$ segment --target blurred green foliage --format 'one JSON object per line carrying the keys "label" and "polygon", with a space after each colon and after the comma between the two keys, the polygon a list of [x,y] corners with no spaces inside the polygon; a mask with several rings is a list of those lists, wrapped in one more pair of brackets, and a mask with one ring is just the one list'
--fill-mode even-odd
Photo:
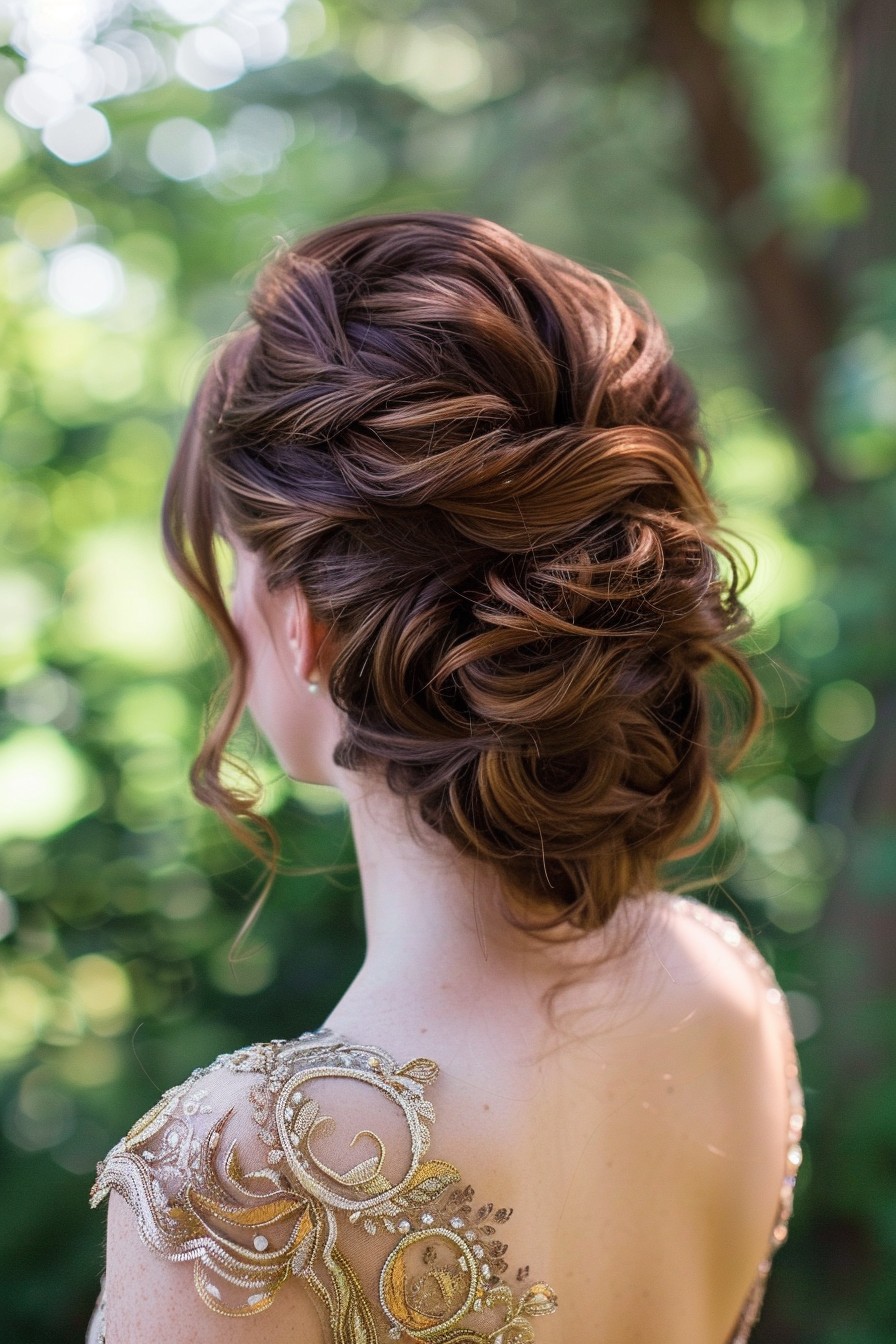
{"label": "blurred green foliage", "polygon": [[[712,900],[735,903],[787,990],[801,1053],[809,1121],[791,1239],[779,1254],[756,1339],[884,1344],[896,1319],[896,1083],[886,1069],[896,1031],[890,944],[896,875],[893,805],[894,643],[892,633],[896,440],[896,263],[879,262],[851,277],[844,323],[823,369],[822,411],[831,459],[844,487],[835,500],[814,493],[812,461],[768,401],[735,267],[700,181],[686,105],[644,47],[642,4],[487,0],[472,7],[417,0],[188,0],[104,5],[6,5],[0,126],[0,316],[3,322],[0,609],[3,739],[0,749],[0,1048],[5,1216],[0,1235],[10,1283],[4,1314],[16,1344],[83,1333],[101,1264],[103,1220],[86,1209],[93,1164],[162,1090],[222,1050],[318,1025],[361,964],[363,932],[346,817],[331,792],[283,781],[248,729],[241,744],[268,784],[266,807],[307,876],[282,878],[243,954],[229,955],[258,871],[190,797],[186,775],[221,660],[162,563],[156,517],[173,443],[210,344],[239,314],[258,264],[277,241],[350,214],[433,207],[481,214],[593,266],[630,277],[656,307],[700,393],[728,524],[756,548],[756,575],[746,596],[758,623],[748,642],[779,719],[773,736],[725,786],[726,816],[718,840],[688,873],[725,872]],[[868,194],[837,160],[834,3],[721,0],[701,6],[701,23],[724,47],[749,99],[751,124],[765,158],[767,196],[801,258],[823,261],[842,232],[862,227]]]}

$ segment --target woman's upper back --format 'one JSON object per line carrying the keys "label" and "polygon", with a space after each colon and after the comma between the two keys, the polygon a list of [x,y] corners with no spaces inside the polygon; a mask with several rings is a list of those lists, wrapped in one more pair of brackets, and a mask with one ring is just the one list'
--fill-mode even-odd
{"label": "woman's upper back", "polygon": [[[222,1058],[167,1094],[101,1165],[93,1199],[118,1190],[110,1220],[108,1344],[132,1344],[161,1335],[170,1340],[334,1340],[349,1344],[396,1338],[524,1344],[613,1344],[633,1340],[712,1344],[745,1339],[758,1311],[772,1254],[785,1237],[800,1153],[803,1099],[787,1006],[770,968],[733,921],[690,899],[666,899],[656,910],[630,991],[597,1013],[599,1023],[533,1063],[524,1047],[528,1024],[521,1022],[518,1048],[492,1035],[485,1019],[475,1037],[444,1021],[424,1035],[413,1005],[385,1015],[371,1003],[367,1022],[339,1020],[293,1041],[256,1046]],[[221,1313],[257,1316],[261,1319],[221,1321]]]}

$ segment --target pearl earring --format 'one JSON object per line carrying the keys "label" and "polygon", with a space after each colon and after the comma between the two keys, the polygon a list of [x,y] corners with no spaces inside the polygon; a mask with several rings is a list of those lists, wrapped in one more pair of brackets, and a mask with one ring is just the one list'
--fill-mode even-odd
{"label": "pearl earring", "polygon": [[309,679],[306,684],[309,692],[314,694],[319,691],[319,683],[317,680]]}

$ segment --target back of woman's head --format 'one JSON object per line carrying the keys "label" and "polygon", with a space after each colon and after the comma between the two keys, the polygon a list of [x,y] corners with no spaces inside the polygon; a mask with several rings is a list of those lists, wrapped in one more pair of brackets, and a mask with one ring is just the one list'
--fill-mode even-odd
{"label": "back of woman's head", "polygon": [[245,703],[245,650],[228,614],[215,568],[214,535],[225,528],[257,555],[271,591],[298,584],[314,615],[329,627],[333,656],[328,688],[345,724],[334,760],[347,769],[378,770],[429,826],[503,875],[511,922],[547,928],[568,920],[577,930],[604,926],[623,898],[654,891],[662,864],[703,848],[718,830],[717,743],[711,742],[710,672],[724,665],[747,699],[737,760],[763,720],[760,688],[735,640],[750,627],[739,594],[739,558],[719,540],[718,515],[703,483],[707,454],[692,385],[675,363],[659,321],[636,294],[489,221],[450,213],[408,213],[349,220],[301,239],[270,258],[251,295],[248,322],[227,336],[199,389],[165,496],[166,542],[174,567],[214,621],[233,664],[229,699],[193,766],[193,789],[245,836],[253,800],[227,789],[218,777],[223,751]]}

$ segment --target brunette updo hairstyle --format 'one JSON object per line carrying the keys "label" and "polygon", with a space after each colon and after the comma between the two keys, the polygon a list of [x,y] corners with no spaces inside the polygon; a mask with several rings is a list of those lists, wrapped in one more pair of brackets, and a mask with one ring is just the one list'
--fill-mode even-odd
{"label": "brunette updo hairstyle", "polygon": [[[191,773],[192,788],[258,853],[265,853],[256,791],[228,788],[219,773],[246,698],[246,652],[229,616],[217,571],[215,539],[224,526],[259,557],[271,591],[296,583],[333,634],[329,694],[345,718],[335,761],[349,770],[378,770],[428,826],[502,874],[506,917],[519,928],[592,930],[604,926],[624,899],[654,892],[663,863],[700,852],[721,824],[717,771],[737,764],[765,719],[761,689],[736,641],[752,624],[738,596],[745,578],[741,556],[720,541],[719,513],[703,482],[709,459],[693,385],[674,361],[660,321],[636,293],[484,219],[446,212],[416,212],[350,219],[280,247],[261,270],[243,320],[223,339],[193,401],[163,504],[166,548],[175,572],[207,612],[229,655],[232,673]],[[717,743],[710,698],[720,689],[724,732]],[[746,708],[736,727],[731,690]]]}

